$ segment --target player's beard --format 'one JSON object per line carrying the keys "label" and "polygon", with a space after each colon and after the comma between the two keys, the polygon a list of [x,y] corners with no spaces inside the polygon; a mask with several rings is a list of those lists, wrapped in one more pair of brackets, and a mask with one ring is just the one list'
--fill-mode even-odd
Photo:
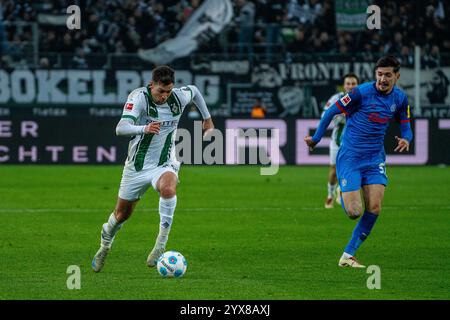
{"label": "player's beard", "polygon": [[391,90],[391,87],[389,83],[387,82],[378,82],[377,88],[379,92],[386,94],[387,93]]}

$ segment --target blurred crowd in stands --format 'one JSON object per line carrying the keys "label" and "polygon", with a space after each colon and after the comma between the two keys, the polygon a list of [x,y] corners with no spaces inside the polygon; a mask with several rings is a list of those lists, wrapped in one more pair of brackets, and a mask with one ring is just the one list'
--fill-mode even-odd
{"label": "blurred crowd in stands", "polygon": [[[394,53],[406,67],[414,64],[414,46],[418,43],[422,48],[422,65],[426,67],[440,66],[441,53],[450,53],[450,0],[423,0],[371,1],[381,8],[381,30],[367,30],[355,32],[336,30],[335,0],[233,0],[234,16],[231,25],[213,41],[200,45],[199,53],[219,53],[243,59],[262,56],[270,61],[274,54],[311,54],[322,53],[348,55],[359,52],[364,60],[372,62],[377,54]],[[153,48],[163,41],[173,38],[204,0],[75,0],[70,2],[81,7],[81,30],[68,30],[65,24],[56,25],[50,23],[48,17],[66,15],[67,1],[59,0],[26,1],[22,0],[0,0],[0,67],[20,63],[37,45],[40,67],[50,67],[53,62],[48,59],[54,53],[69,54],[72,68],[89,68],[87,56],[93,54],[134,54],[140,49]],[[34,38],[33,23],[37,23],[38,37]]]}

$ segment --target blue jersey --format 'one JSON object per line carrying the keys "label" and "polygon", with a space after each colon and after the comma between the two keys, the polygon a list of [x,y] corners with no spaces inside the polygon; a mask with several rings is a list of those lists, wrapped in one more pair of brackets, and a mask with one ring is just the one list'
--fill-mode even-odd
{"label": "blue jersey", "polygon": [[406,94],[395,85],[393,89],[390,93],[386,95],[377,91],[374,81],[359,85],[336,102],[336,106],[346,115],[346,128],[343,134],[341,148],[348,149],[356,152],[373,153],[384,152],[384,139],[389,122],[393,118],[401,123],[406,123],[410,121],[410,109]]}

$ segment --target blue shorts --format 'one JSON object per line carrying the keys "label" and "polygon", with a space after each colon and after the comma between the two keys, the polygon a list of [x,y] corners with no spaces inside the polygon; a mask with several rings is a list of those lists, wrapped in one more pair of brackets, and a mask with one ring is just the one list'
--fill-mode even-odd
{"label": "blue shorts", "polygon": [[340,149],[337,155],[336,164],[336,171],[339,184],[342,192],[346,192],[359,190],[363,185],[380,184],[386,186],[388,181],[386,172],[385,159],[385,155],[384,151],[377,153],[357,153],[347,149],[340,148]]}

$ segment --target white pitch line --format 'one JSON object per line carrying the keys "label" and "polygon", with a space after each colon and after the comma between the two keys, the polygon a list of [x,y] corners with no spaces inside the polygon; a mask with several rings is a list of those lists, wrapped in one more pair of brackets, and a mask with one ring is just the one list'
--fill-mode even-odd
{"label": "white pitch line", "polygon": [[[15,213],[16,212],[26,212],[30,213],[49,212],[84,212],[107,211],[111,211],[111,209],[105,208],[45,208],[18,208],[6,209],[2,208],[4,209],[0,209],[0,213],[7,212]],[[209,207],[199,207],[195,208],[179,208],[175,211],[197,211],[201,212],[206,211],[272,211],[290,211],[297,210],[293,208],[269,207],[260,207],[244,208],[240,207],[234,208],[215,207],[217,208]],[[136,211],[152,212],[156,212],[159,210],[157,208],[153,209],[148,208],[144,209],[136,209]],[[300,208],[299,210],[321,210],[321,208]]]}
{"label": "white pitch line", "polygon": [[[177,208],[176,211],[195,212],[225,212],[248,211],[319,211],[326,210],[321,207],[301,207],[297,208],[285,207],[199,207],[195,208]],[[26,213],[57,212],[86,212],[111,211],[111,209],[105,208],[9,208],[0,208],[0,213]],[[390,207],[384,207],[383,211],[390,210],[407,210],[411,211],[424,210],[425,208],[416,206],[412,207],[394,206]],[[136,209],[137,211],[150,212],[157,212],[158,208],[145,208],[141,209]],[[437,208],[442,209],[450,210],[450,206]]]}

